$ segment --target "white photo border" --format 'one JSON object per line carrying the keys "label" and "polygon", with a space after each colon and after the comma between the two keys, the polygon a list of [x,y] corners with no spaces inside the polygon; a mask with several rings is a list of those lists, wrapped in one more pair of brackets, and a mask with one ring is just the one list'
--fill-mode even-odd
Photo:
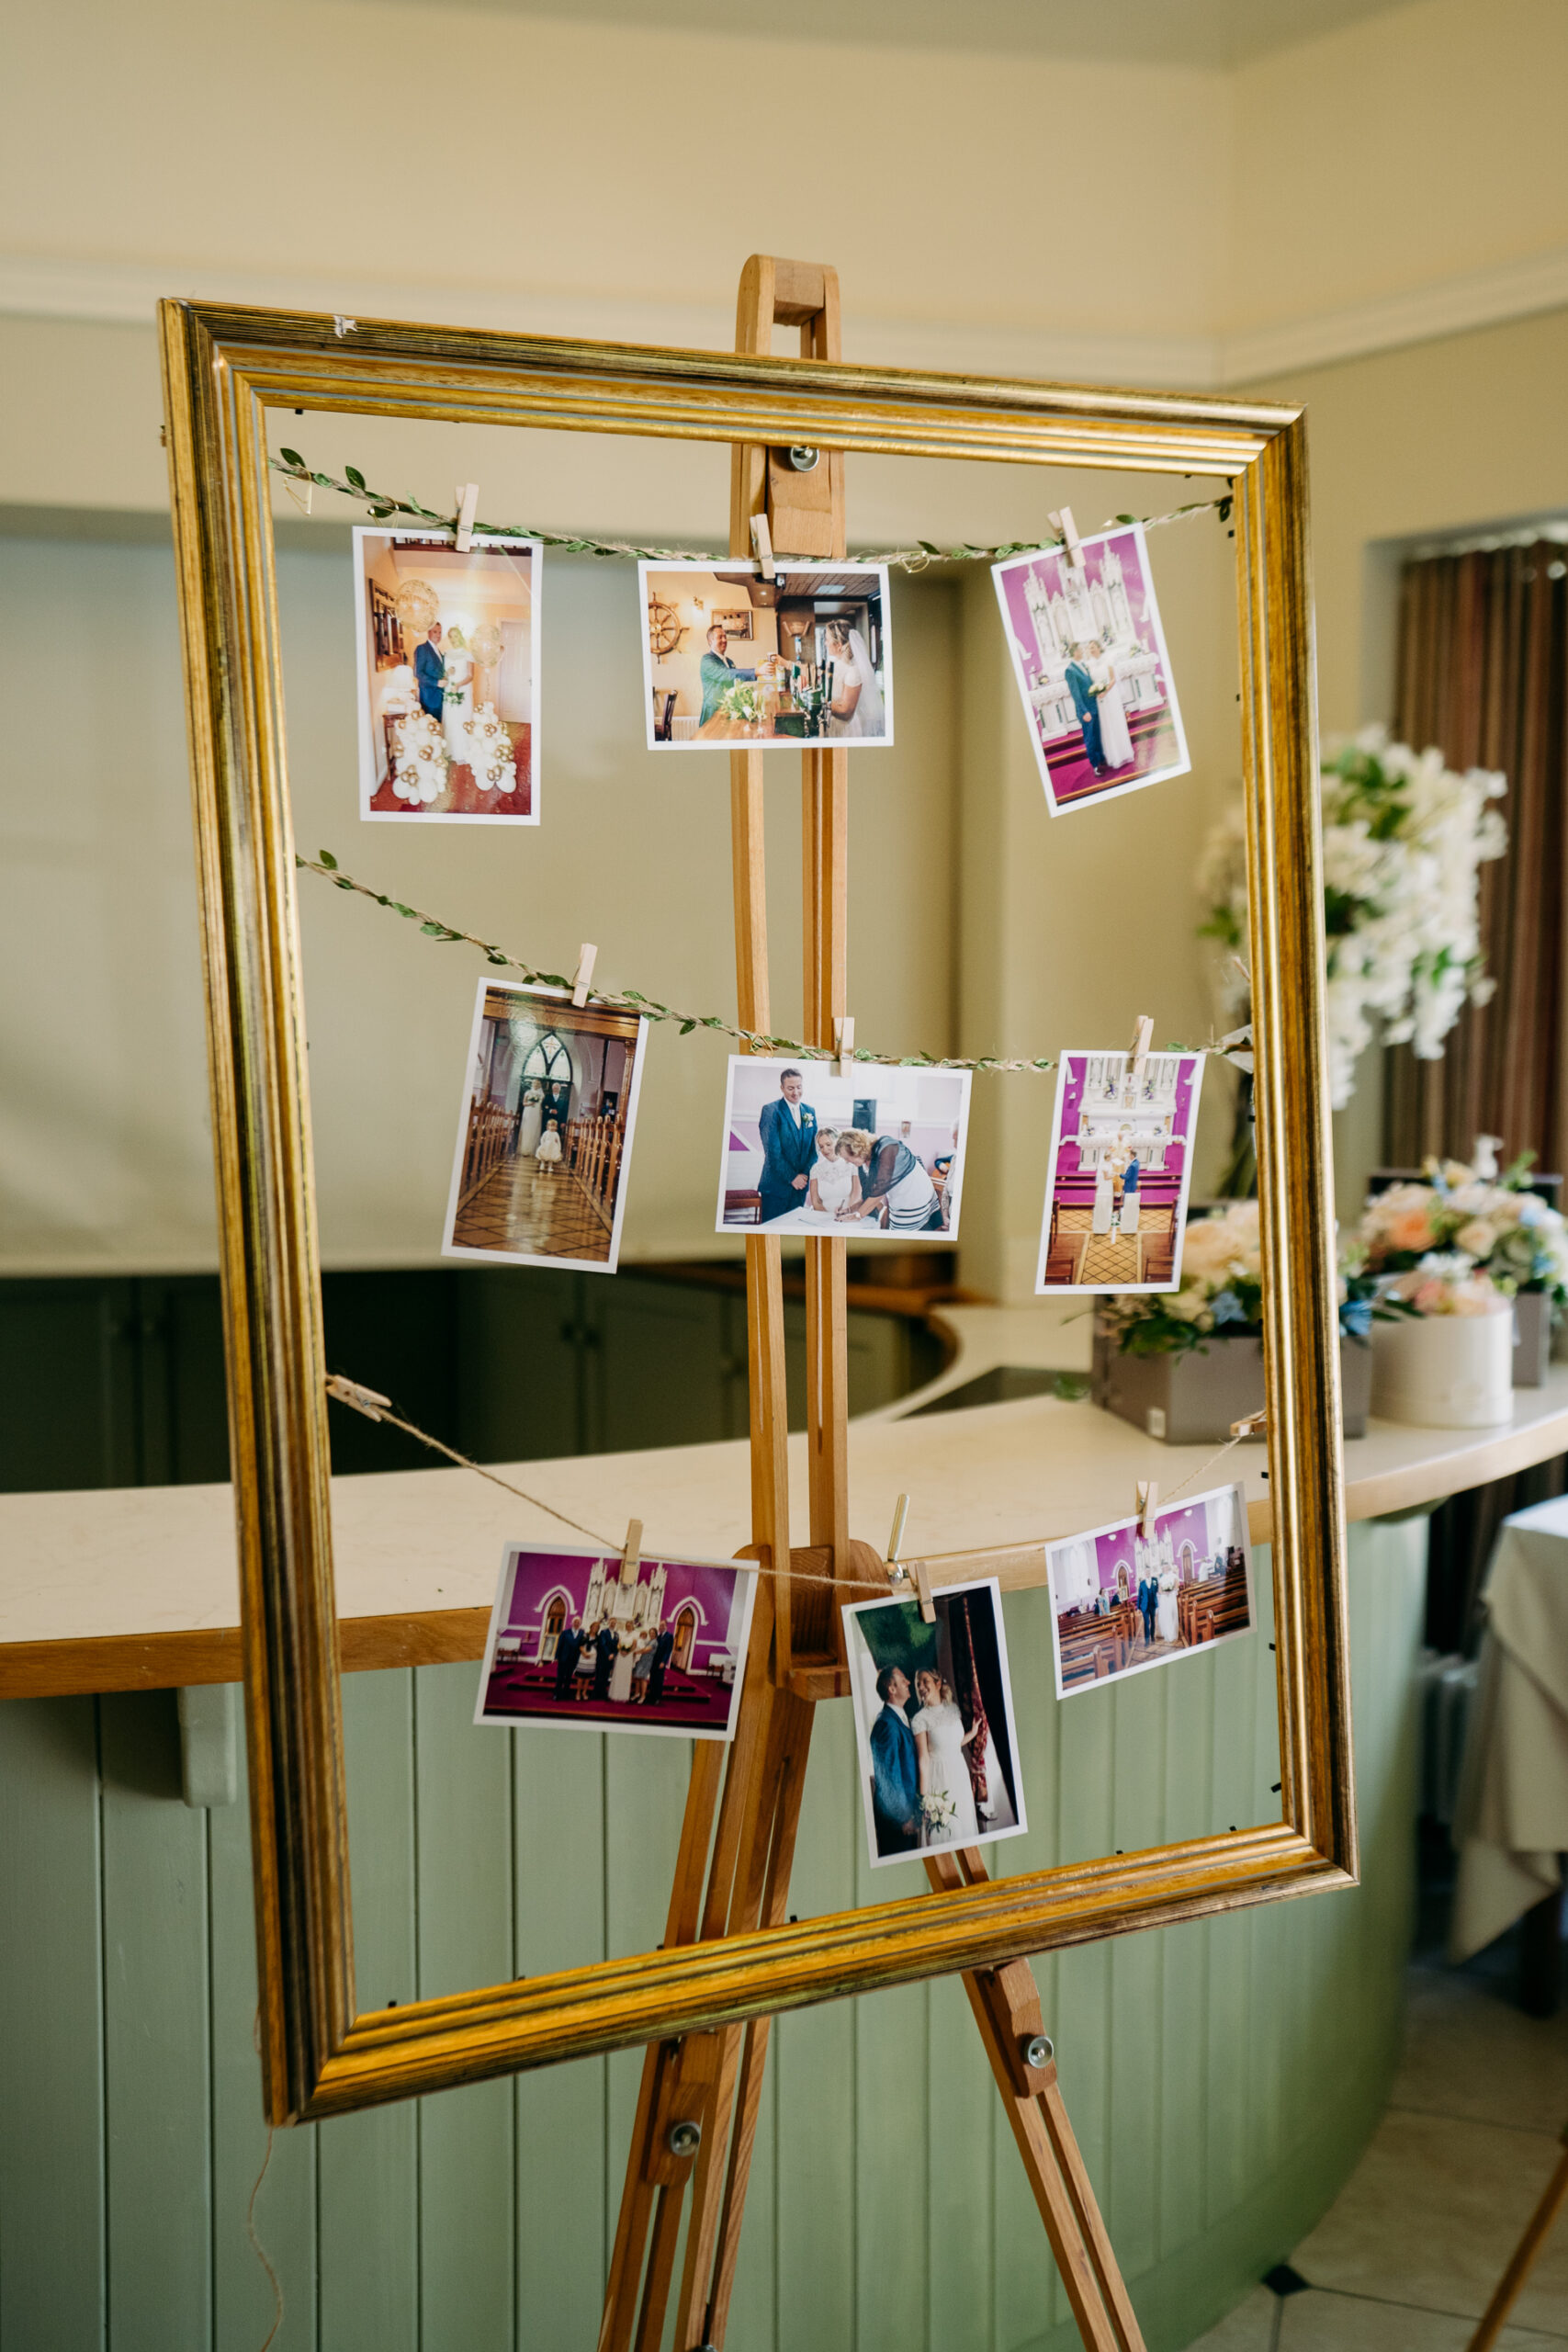
{"label": "white photo border", "polygon": [[597,1733],[610,1736],[626,1731],[640,1737],[665,1737],[733,1743],[745,1679],[758,1578],[754,1566],[747,1562],[644,1545],[642,1560],[723,1569],[744,1579],[745,1592],[737,1651],[738,1668],[731,1686],[728,1723],[722,1731],[633,1719],[624,1722],[556,1720],[547,1716],[507,1716],[485,1712],[485,1699],[493,1668],[495,1648],[509,1595],[509,1580],[522,1556],[546,1553],[559,1556],[607,1560],[616,1556],[616,1547],[537,1538],[532,1541],[513,1540],[504,1545],[486,1639],[473,1718],[474,1727]]}
{"label": "white photo border", "polygon": [[877,577],[883,613],[882,690],[886,723],[884,734],[871,738],[775,738],[770,741],[731,740],[681,742],[658,741],[653,734],[653,657],[648,624],[648,574],[713,574],[729,569],[755,571],[749,560],[715,555],[712,559],[663,561],[643,558],[637,563],[639,623],[643,661],[646,749],[660,753],[701,752],[728,753],[739,749],[761,751],[878,750],[894,747],[895,707],[889,566],[876,563],[788,557],[774,558],[774,573],[841,575],[852,571]]}
{"label": "white photo border", "polygon": [[[941,1586],[934,1596],[939,1604],[980,1590],[990,1595],[1003,1689],[1007,1734],[1012,1763],[1012,1796],[1016,1815],[1013,1826],[981,1832],[973,1844],[996,1844],[1029,1833],[1000,1583],[994,1576]],[[903,1853],[878,1855],[871,1791],[873,1769],[870,1748],[870,1723],[863,1718],[861,1677],[854,1666],[852,1641],[856,1629],[846,1622],[845,1635],[855,1728],[856,1758],[870,1868],[891,1867],[919,1860],[927,1849],[917,1846]],[[841,1613],[845,1621],[896,1606],[919,1607],[913,1597],[891,1591],[860,1602],[843,1604]]]}
{"label": "white photo border", "polygon": [[1069,1059],[1105,1056],[1127,1057],[1125,1048],[1062,1048],[1057,1057],[1057,1082],[1054,1102],[1047,1167],[1047,1184],[1043,1202],[1034,1290],[1036,1295],[1050,1297],[1122,1295],[1169,1295],[1179,1289],[1187,1230],[1193,1161],[1206,1049],[1178,1049],[1176,1057],[1194,1063],[1190,1131],[1184,1140],[1182,1182],[1176,1208],[1177,1238],[1170,1280],[1157,1283],[1084,1284],[1046,1283],[1052,1204],[1055,1193],[1061,1116]]}
{"label": "white photo border", "polygon": [[539,826],[541,820],[541,708],[542,697],[541,621],[545,542],[520,536],[486,535],[474,542],[473,551],[527,549],[531,556],[530,631],[531,705],[529,763],[530,809],[526,816],[423,809],[415,820],[408,810],[373,809],[369,805],[377,787],[373,752],[373,716],[370,709],[371,661],[363,542],[372,537],[455,548],[457,536],[453,531],[394,529],[383,523],[353,526],[353,563],[355,605],[355,640],[357,656],[358,796],[360,821],[520,828]]}
{"label": "white photo border", "polygon": [[1161,617],[1143,523],[1117,524],[1080,539],[1080,547],[1093,547],[1133,533],[1137,544],[1148,612],[1155,629],[1167,688],[1168,705],[1176,734],[1178,756],[1173,762],[1149,774],[1058,803],[1045,751],[1030,698],[1030,689],[1005,593],[1005,577],[1023,566],[1065,553],[1060,548],[1045,547],[1004,559],[992,567],[992,578],[1021,706],[1051,817],[1075,813],[1190,773],[1191,763],[1171,661]]}
{"label": "white photo border", "polygon": [[490,1265],[512,1264],[611,1274],[616,1271],[631,1170],[637,1114],[648,1044],[649,1023],[644,1016],[637,1016],[631,1086],[626,1109],[625,1146],[619,1165],[609,1254],[604,1261],[581,1259],[556,1254],[485,1250],[457,1244],[453,1238],[460,1187],[474,1068],[487,993],[499,992],[531,1001],[544,1001],[575,1011],[570,991],[481,977],[477,983],[474,1016],[471,1022],[457,1136],[440,1253],[441,1257]]}
{"label": "white photo border", "polygon": [[1190,1648],[1130,1665],[1112,1676],[1080,1682],[1064,1689],[1054,1562],[1056,1553],[1069,1545],[1136,1528],[1136,1516],[1130,1514],[1113,1521],[1051,1540],[1045,1544],[1055,1689],[1059,1702],[1096,1690],[1113,1690],[1134,1677],[1182,1662],[1188,1658],[1207,1657],[1224,1644],[1254,1635],[1258,1632],[1253,1548],[1249,1531],[1247,1499],[1244,1485],[1238,1481],[1171,1500],[1163,1512],[1157,1509],[1154,1515],[1156,1530],[1162,1517],[1205,1502],[1221,1494],[1230,1492],[1245,1564],[1248,1616],[1247,1624],[1219,1634]]}

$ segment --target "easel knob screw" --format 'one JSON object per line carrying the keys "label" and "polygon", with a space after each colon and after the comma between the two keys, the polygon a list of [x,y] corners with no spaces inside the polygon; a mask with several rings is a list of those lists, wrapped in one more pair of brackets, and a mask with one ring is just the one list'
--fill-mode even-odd
{"label": "easel knob screw", "polygon": [[667,2143],[670,2153],[677,2158],[685,2159],[695,2155],[701,2144],[702,2128],[699,2122],[687,2120],[675,2122],[669,2131]]}
{"label": "easel knob screw", "polygon": [[818,463],[820,453],[818,449],[807,445],[794,445],[788,450],[790,465],[797,471],[807,472],[815,469]]}
{"label": "easel knob screw", "polygon": [[1024,2041],[1022,2053],[1027,2066],[1036,2069],[1043,2069],[1050,2064],[1054,2057],[1054,2045],[1049,2037],[1042,2034],[1027,2038]]}

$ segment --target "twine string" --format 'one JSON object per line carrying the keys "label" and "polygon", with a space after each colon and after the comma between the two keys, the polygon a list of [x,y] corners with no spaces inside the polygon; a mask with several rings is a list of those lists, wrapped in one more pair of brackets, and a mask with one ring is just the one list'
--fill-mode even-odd
{"label": "twine string", "polygon": [[[268,2123],[263,2161],[247,2202],[245,2228],[250,2244],[273,2290],[275,2306],[272,2324],[259,2352],[269,2352],[283,2324],[285,2306],[282,2286],[277,2273],[254,2225],[255,2206],[269,2167],[275,2136],[275,2127]],[[253,2043],[260,2058],[260,2007],[258,2003],[253,2024]]]}
{"label": "twine string", "polygon": [[[763,568],[756,559],[719,557],[711,549],[641,546],[582,534],[553,533],[534,525],[488,523],[476,518],[469,526],[475,537],[527,538],[565,551],[612,560],[720,564],[725,571],[759,571]],[[443,515],[414,501],[371,490],[356,468],[346,467],[343,479],[308,468],[299,453],[285,448],[268,463],[289,485],[320,486],[368,508],[374,521],[402,517],[441,533],[457,531],[458,514]],[[1019,555],[1056,553],[1066,544],[1064,538],[1002,543],[988,547],[961,543],[947,547],[922,541],[906,548],[859,553],[846,560],[869,566],[887,566],[916,574],[935,562],[998,562]],[[1148,531],[1205,513],[1216,512],[1222,523],[1229,522],[1235,494],[1228,490],[1213,499],[1190,502],[1156,517],[1115,514],[1099,527],[1104,530],[1140,525]],[[777,560],[773,569],[788,569],[787,560]]]}

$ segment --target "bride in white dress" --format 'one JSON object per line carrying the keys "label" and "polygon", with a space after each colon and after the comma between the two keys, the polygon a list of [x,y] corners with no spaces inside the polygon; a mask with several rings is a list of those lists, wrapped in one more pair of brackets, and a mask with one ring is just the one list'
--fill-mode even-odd
{"label": "bride in white dress", "polygon": [[522,1096],[522,1115],[518,1136],[516,1155],[518,1159],[529,1159],[535,1155],[540,1137],[545,1093],[537,1080],[530,1080]]}
{"label": "bride in white dress", "polygon": [[964,1732],[962,1717],[949,1687],[933,1670],[923,1669],[915,1676],[915,1692],[921,1704],[910,1723],[916,1740],[920,1796],[944,1792],[953,1804],[953,1816],[942,1824],[922,1826],[921,1842],[925,1845],[972,1845],[979,1835],[973,1788],[964,1751],[976,1734]]}
{"label": "bride in white dress", "polygon": [[863,636],[845,620],[829,621],[825,631],[828,659],[833,667],[832,697],[829,718],[829,734],[835,739],[883,739],[886,731],[885,706]]}
{"label": "bride in white dress", "polygon": [[468,732],[472,717],[472,688],[473,662],[460,628],[455,626],[447,632],[445,651],[446,667],[442,680],[443,698],[442,722],[448,758],[453,764],[471,764]]}
{"label": "bride in white dress", "polygon": [[1118,681],[1114,665],[1105,653],[1102,643],[1096,639],[1090,646],[1089,673],[1094,685],[1100,689],[1097,700],[1103,765],[1107,771],[1116,771],[1133,764],[1134,756],[1123,696],[1123,688]]}
{"label": "bride in white dress", "polygon": [[1160,1642],[1176,1644],[1179,1640],[1179,1580],[1173,1569],[1166,1568],[1159,1576],[1156,1617],[1156,1634]]}

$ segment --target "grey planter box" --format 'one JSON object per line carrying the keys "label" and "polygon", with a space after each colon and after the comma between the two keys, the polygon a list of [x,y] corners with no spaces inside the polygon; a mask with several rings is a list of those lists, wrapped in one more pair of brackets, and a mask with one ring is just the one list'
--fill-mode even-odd
{"label": "grey planter box", "polygon": [[[1233,1422],[1262,1408],[1265,1401],[1261,1339],[1254,1337],[1208,1337],[1203,1349],[1179,1355],[1136,1356],[1121,1352],[1109,1336],[1097,1329],[1093,1344],[1092,1401],[1157,1439],[1175,1445],[1223,1441],[1229,1437]],[[1371,1346],[1342,1338],[1340,1354],[1344,1435],[1364,1436],[1371,1396],[1372,1359]]]}
{"label": "grey planter box", "polygon": [[1545,1292],[1522,1293],[1515,1300],[1515,1338],[1512,1377],[1514,1388],[1538,1387],[1545,1384],[1551,1350],[1552,1330],[1550,1300]]}

